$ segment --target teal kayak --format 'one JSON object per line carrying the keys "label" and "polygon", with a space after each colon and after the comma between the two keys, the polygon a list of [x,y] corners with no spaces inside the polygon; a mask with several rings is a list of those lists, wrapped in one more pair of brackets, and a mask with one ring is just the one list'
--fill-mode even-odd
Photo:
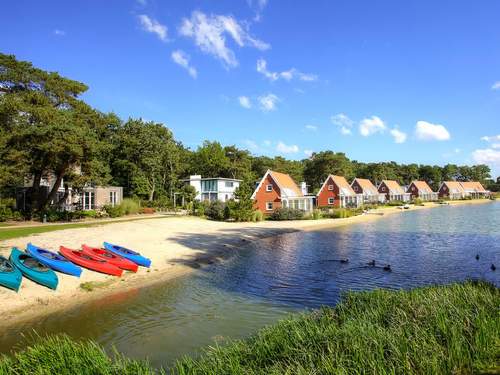
{"label": "teal kayak", "polygon": [[17,292],[20,287],[22,279],[22,275],[20,271],[6,258],[0,255],[0,285],[4,286]]}
{"label": "teal kayak", "polygon": [[39,284],[55,290],[58,284],[58,278],[55,272],[28,254],[15,247],[11,250],[10,260],[14,266],[21,271],[24,276]]}

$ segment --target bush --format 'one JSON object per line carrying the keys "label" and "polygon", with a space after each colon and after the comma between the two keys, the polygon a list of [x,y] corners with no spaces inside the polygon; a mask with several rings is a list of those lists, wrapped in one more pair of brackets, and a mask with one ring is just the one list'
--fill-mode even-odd
{"label": "bush", "polygon": [[252,214],[251,221],[254,222],[259,222],[264,220],[264,214],[259,210],[255,210]]}
{"label": "bush", "polygon": [[312,213],[310,215],[310,219],[315,220],[317,220],[323,218],[323,213],[322,211],[318,209],[314,209]]}
{"label": "bush", "polygon": [[334,208],[336,209],[331,209],[326,212],[323,213],[324,217],[336,219],[343,218],[347,218],[361,214],[363,210],[363,208],[350,209],[346,208]]}
{"label": "bush", "polygon": [[416,206],[424,206],[423,200],[419,198],[415,198],[413,201],[413,204]]}
{"label": "bush", "polygon": [[406,204],[402,201],[390,201],[385,203],[387,204],[385,205],[390,206],[400,206]]}
{"label": "bush", "polygon": [[5,207],[0,206],[0,222],[10,221],[14,220],[16,221],[20,221],[24,219],[22,214],[20,213],[22,212],[16,211],[8,207],[3,206]]}
{"label": "bush", "polygon": [[282,207],[277,209],[270,215],[269,219],[272,220],[280,221],[285,220],[299,220],[304,219],[304,212],[301,210],[286,207]]}
{"label": "bush", "polygon": [[210,204],[210,202],[206,201],[199,201],[195,200],[194,202],[193,200],[192,210],[192,214],[195,216],[201,216],[199,217],[205,216],[205,213],[208,208]]}
{"label": "bush", "polygon": [[213,220],[221,221],[225,219],[225,211],[226,205],[222,202],[218,200],[217,200],[210,202],[210,203],[205,211],[205,216],[210,219]]}
{"label": "bush", "polygon": [[140,204],[135,200],[130,198],[126,198],[120,203],[121,210],[122,210],[124,215],[128,215],[135,214],[139,213],[140,208]]}
{"label": "bush", "polygon": [[103,208],[106,213],[107,213],[109,217],[114,218],[123,216],[124,214],[123,207],[122,209],[121,205],[114,206],[110,205],[105,205]]}

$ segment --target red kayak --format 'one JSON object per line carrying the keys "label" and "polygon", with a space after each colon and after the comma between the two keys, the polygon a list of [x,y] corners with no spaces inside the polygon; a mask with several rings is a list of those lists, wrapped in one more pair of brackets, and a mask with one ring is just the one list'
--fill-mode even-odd
{"label": "red kayak", "polygon": [[111,264],[119,268],[133,272],[137,272],[138,268],[137,264],[114,253],[105,249],[99,248],[95,248],[84,244],[82,247],[82,251],[83,253],[95,258],[106,261]]}
{"label": "red kayak", "polygon": [[90,256],[86,254],[81,251],[70,249],[60,245],[59,253],[72,262],[78,265],[86,268],[91,270],[115,276],[121,276],[123,272],[122,270],[114,265],[107,262],[107,261]]}

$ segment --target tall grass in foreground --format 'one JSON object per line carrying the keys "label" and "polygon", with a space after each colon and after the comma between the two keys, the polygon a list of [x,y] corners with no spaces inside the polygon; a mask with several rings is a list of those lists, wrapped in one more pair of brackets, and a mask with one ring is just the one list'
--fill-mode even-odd
{"label": "tall grass in foreground", "polygon": [[[335,309],[326,308],[310,313],[293,316],[261,331],[247,340],[236,341],[226,346],[209,348],[199,359],[185,358],[179,361],[171,372],[181,374],[424,374],[445,374],[500,373],[500,290],[489,283],[466,282],[447,286],[434,286],[405,291],[380,290],[348,294]],[[90,342],[78,343],[65,336],[47,337],[13,356],[0,358],[0,374],[151,374],[164,371],[153,370],[147,362],[130,360],[116,353],[110,358],[98,344]]]}
{"label": "tall grass in foreground", "polygon": [[184,358],[176,364],[178,374],[443,374],[500,373],[500,291],[491,284],[468,282],[461,284],[420,288],[409,291],[399,291],[377,290],[369,292],[351,293],[334,309],[325,308],[315,312],[294,317],[262,330],[255,336],[247,340],[234,342],[228,346],[211,348],[199,359]]}

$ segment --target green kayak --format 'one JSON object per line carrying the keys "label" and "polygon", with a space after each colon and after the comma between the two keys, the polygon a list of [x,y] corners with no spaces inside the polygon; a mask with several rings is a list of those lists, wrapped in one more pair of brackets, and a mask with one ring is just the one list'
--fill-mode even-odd
{"label": "green kayak", "polygon": [[0,255],[0,285],[13,290],[17,292],[20,287],[22,279],[22,275],[20,271],[6,258]]}
{"label": "green kayak", "polygon": [[54,271],[53,271],[28,254],[14,247],[11,252],[10,260],[17,269],[21,271],[24,276],[37,283],[55,290],[58,284],[58,278]]}

